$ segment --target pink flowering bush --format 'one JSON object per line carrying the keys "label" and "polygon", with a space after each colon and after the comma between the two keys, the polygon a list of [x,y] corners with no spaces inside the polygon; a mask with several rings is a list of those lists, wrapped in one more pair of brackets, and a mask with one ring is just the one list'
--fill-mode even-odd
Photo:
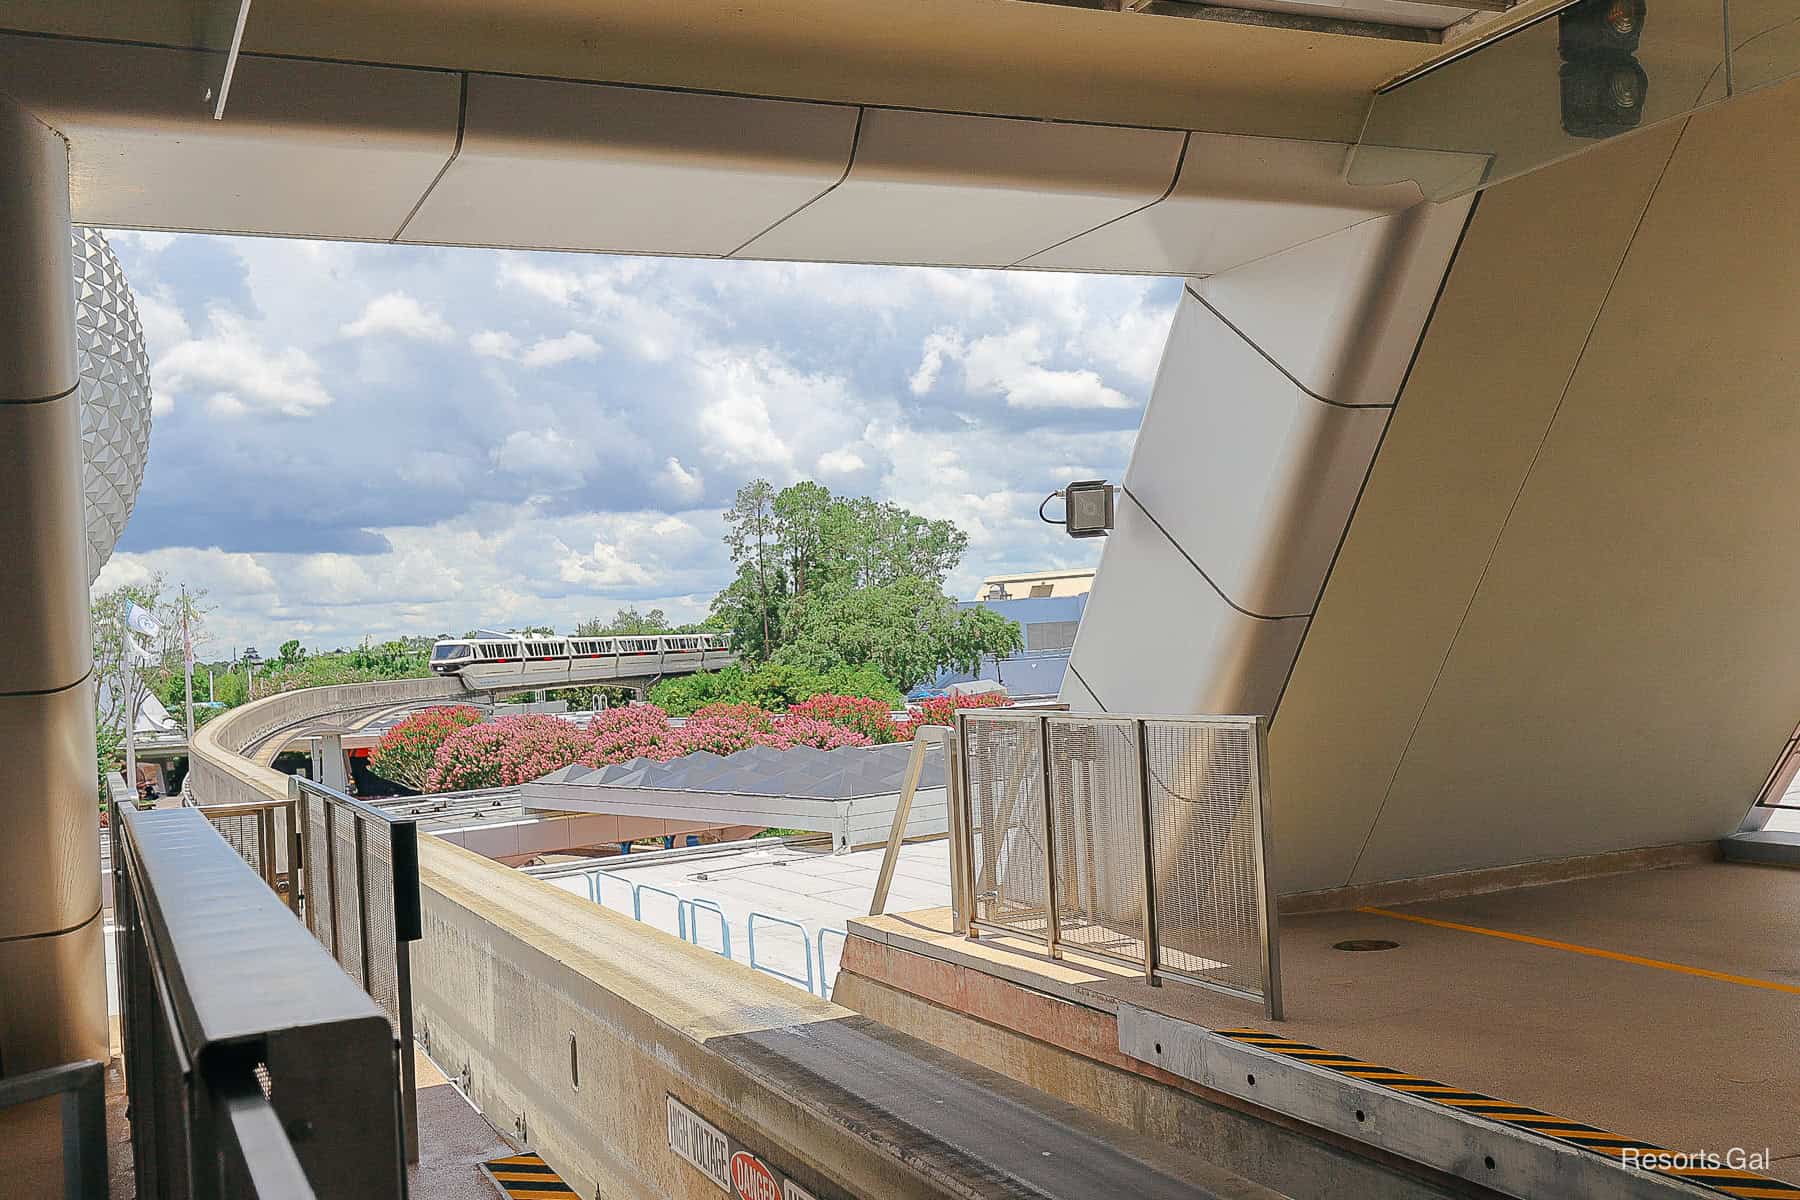
{"label": "pink flowering bush", "polygon": [[745,724],[766,732],[772,729],[772,713],[753,704],[718,702],[699,707],[690,717],[689,724],[698,719],[720,718]]}
{"label": "pink flowering bush", "polygon": [[448,737],[437,751],[427,785],[433,791],[457,791],[517,785],[538,778],[577,761],[591,748],[591,740],[579,729],[550,715],[537,714],[507,717],[462,729]]}
{"label": "pink flowering bush", "polygon": [[460,705],[428,708],[415,713],[396,724],[385,733],[369,760],[370,770],[377,775],[415,791],[427,791],[438,750],[447,739],[459,730],[475,725],[482,720],[482,711],[474,706]]}
{"label": "pink flowering bush", "polygon": [[785,749],[797,746],[807,746],[823,750],[828,750],[849,746],[869,746],[876,743],[868,735],[842,724],[791,711],[773,719],[773,740],[767,743]]}
{"label": "pink flowering bush", "polygon": [[587,727],[591,745],[578,760],[585,766],[596,767],[618,763],[641,757],[663,759],[671,756],[675,732],[665,711],[655,705],[633,705],[625,707],[610,708],[597,715]]}
{"label": "pink flowering bush", "polygon": [[859,744],[885,744],[897,740],[897,727],[887,704],[878,699],[840,695],[822,694],[789,706],[788,714],[820,720],[844,727],[861,734],[868,742]]}
{"label": "pink flowering bush", "polygon": [[675,731],[672,758],[702,751],[724,756],[757,744],[769,744],[770,728],[765,719],[760,722],[733,715],[694,716]]}
{"label": "pink flowering bush", "polygon": [[[822,697],[828,701],[849,701],[774,714],[753,705],[720,703],[701,707],[679,727],[673,724],[664,710],[654,705],[634,705],[603,711],[584,730],[548,715],[515,716],[457,729],[438,746],[426,784],[430,791],[447,791],[512,786],[539,778],[574,762],[594,768],[641,758],[665,761],[701,751],[726,756],[759,744],[784,749],[803,745],[826,750],[892,741],[893,720],[879,702],[845,697]],[[873,708],[883,708],[878,721]]]}
{"label": "pink flowering bush", "polygon": [[919,727],[929,725],[953,725],[956,710],[995,707],[1011,707],[1011,698],[1002,693],[984,693],[974,695],[954,697],[949,696],[929,698],[909,706],[908,717],[897,724],[897,734],[900,740],[912,740]]}

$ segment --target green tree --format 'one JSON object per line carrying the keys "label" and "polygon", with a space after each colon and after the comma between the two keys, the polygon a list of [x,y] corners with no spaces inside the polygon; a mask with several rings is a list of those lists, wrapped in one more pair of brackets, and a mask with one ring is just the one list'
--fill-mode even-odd
{"label": "green tree", "polygon": [[744,656],[753,660],[766,660],[779,645],[778,638],[786,605],[786,598],[780,591],[767,588],[751,564],[741,565],[736,578],[711,602],[711,616],[723,630],[731,635],[733,646]]}
{"label": "green tree", "polygon": [[776,582],[770,561],[775,529],[774,488],[766,479],[757,478],[744,485],[736,494],[732,507],[723,514],[726,522],[725,540],[733,562],[739,564],[740,574],[734,586],[741,584],[750,593],[747,611],[760,629],[760,657],[766,657],[774,644],[774,630],[778,625],[778,617],[772,610],[772,600],[776,592]]}
{"label": "green tree", "polygon": [[822,589],[881,587],[911,578],[926,581],[936,591],[967,548],[967,536],[950,521],[926,519],[898,505],[866,497],[840,498],[816,482],[803,481],[777,492],[766,480],[755,479],[740,489],[732,508],[725,512],[726,541],[739,572],[712,603],[712,620],[732,633],[734,646],[750,659],[768,660],[794,637],[793,617],[798,602]]}
{"label": "green tree", "polygon": [[802,481],[782,490],[772,500],[772,534],[784,566],[785,578],[791,582],[794,596],[803,595],[810,584],[824,582],[820,577],[826,568],[835,524],[833,520],[835,502],[827,488],[811,481]]}
{"label": "green tree", "polygon": [[703,706],[716,703],[749,704],[771,711],[779,711],[820,694],[868,697],[894,708],[903,702],[902,692],[873,664],[842,666],[823,672],[789,664],[766,663],[749,670],[739,666],[664,679],[649,690],[649,700],[674,716],[687,716]]}
{"label": "green tree", "polygon": [[116,728],[98,727],[96,739],[97,783],[97,795],[99,806],[102,810],[106,809],[109,793],[108,774],[117,771],[123,772],[124,764],[123,737]]}
{"label": "green tree", "polygon": [[276,667],[285,667],[293,665],[305,657],[305,652],[298,639],[291,639],[281,644]]}
{"label": "green tree", "polygon": [[887,583],[860,588],[840,581],[815,590],[795,603],[791,612],[791,635],[771,661],[822,672],[862,663],[872,663],[904,692],[924,682],[946,667],[973,672],[984,656],[1013,654],[1023,646],[1020,625],[981,607],[962,611],[927,578],[905,574]]}
{"label": "green tree", "polygon": [[833,577],[860,586],[877,586],[910,576],[926,579],[939,586],[959,562],[967,546],[967,536],[949,520],[927,520],[898,505],[865,497],[835,500],[830,517],[832,551],[838,568]]}
{"label": "green tree", "polygon": [[662,634],[672,630],[665,612],[659,608],[652,608],[646,613],[640,613],[634,605],[618,609],[610,621],[603,622],[597,617],[582,622],[576,627],[575,635],[582,637],[620,636]]}

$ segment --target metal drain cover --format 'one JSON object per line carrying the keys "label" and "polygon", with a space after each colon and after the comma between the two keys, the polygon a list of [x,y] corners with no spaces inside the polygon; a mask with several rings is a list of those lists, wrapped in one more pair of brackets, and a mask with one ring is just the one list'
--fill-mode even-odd
{"label": "metal drain cover", "polygon": [[1332,948],[1339,951],[1358,952],[1383,951],[1397,948],[1399,944],[1395,941],[1382,939],[1352,939],[1335,943]]}

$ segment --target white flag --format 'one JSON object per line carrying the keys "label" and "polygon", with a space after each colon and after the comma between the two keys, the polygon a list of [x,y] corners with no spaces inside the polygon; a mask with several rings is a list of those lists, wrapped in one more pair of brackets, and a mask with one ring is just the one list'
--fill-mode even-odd
{"label": "white flag", "polygon": [[127,635],[126,640],[129,646],[133,659],[141,665],[154,665],[158,660],[158,656],[153,652],[145,647],[134,637]]}
{"label": "white flag", "polygon": [[152,613],[133,602],[129,601],[126,612],[126,621],[131,629],[153,639],[161,633],[161,626]]}

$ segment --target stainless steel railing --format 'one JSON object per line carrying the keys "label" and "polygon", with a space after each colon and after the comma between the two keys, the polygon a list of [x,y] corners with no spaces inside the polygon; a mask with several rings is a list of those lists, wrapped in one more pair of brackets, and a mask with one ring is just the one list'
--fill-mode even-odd
{"label": "stainless steel railing", "polygon": [[288,782],[304,890],[303,914],[307,928],[386,1015],[403,1050],[399,1063],[407,1160],[418,1161],[410,944],[423,936],[416,823],[306,778],[294,775]]}
{"label": "stainless steel railing", "polygon": [[1151,717],[987,709],[957,713],[951,823],[958,851],[952,855],[958,928],[977,938],[983,931],[1031,939],[1059,958],[1066,948],[1137,969],[1153,984],[1170,977],[1262,1003],[1272,1020],[1282,1016],[1277,920],[1271,877],[1264,721],[1254,717]]}
{"label": "stainless steel railing", "polygon": [[292,913],[193,808],[141,812],[118,809],[112,835],[119,872],[117,931],[122,1026],[137,1195],[143,1200],[393,1200],[406,1197],[398,1060],[404,1056],[388,1020],[296,923]]}
{"label": "stainless steel railing", "polygon": [[290,801],[264,801],[200,806],[199,810],[209,822],[272,889],[284,897],[293,911],[299,913],[302,890],[299,880],[300,842],[295,803]]}

